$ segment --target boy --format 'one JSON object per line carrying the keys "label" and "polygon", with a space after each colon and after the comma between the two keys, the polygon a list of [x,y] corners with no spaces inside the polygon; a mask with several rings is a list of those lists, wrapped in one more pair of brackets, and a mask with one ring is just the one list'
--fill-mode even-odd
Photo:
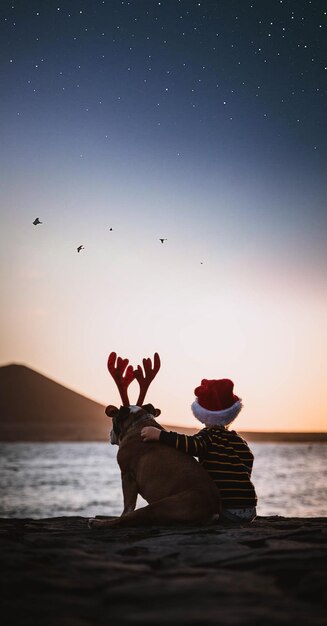
{"label": "boy", "polygon": [[200,463],[207,471],[216,484],[221,500],[221,511],[219,517],[220,521],[237,523],[247,521],[252,521],[256,516],[256,509],[257,499],[254,487],[251,481],[251,475],[254,457],[246,442],[234,431],[226,429],[242,409],[241,399],[233,393],[234,384],[230,379],[211,380],[203,379],[200,386],[194,390],[196,398],[191,407],[194,416],[201,422],[205,424],[205,428],[195,435],[191,436],[160,430],[154,427],[144,427],[141,432],[142,441],[158,441],[163,444],[171,446],[185,453],[198,457]]}

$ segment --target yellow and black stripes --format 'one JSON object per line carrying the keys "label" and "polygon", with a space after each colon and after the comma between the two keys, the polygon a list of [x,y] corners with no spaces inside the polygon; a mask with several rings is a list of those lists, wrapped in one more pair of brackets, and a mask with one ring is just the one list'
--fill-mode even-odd
{"label": "yellow and black stripes", "polygon": [[160,442],[173,447],[185,453],[198,457],[201,465],[206,469],[216,485],[225,508],[243,508],[254,507],[257,501],[254,487],[250,479],[253,465],[253,455],[245,441],[234,431],[219,428],[204,429],[192,437],[174,432],[160,431]]}

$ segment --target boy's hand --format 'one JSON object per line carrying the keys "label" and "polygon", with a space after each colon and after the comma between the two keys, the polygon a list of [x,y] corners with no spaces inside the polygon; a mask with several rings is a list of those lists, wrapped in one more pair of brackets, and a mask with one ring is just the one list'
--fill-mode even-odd
{"label": "boy's hand", "polygon": [[149,426],[148,427],[144,427],[141,431],[141,437],[144,442],[151,441],[159,440],[161,430],[155,427]]}

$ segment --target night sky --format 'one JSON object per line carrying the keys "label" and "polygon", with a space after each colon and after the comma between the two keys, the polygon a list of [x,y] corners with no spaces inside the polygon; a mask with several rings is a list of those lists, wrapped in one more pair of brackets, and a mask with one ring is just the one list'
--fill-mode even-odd
{"label": "night sky", "polygon": [[[1,210],[3,224],[1,250],[3,292],[7,303],[1,313],[5,337],[2,362],[22,361],[104,402],[109,388],[106,371],[100,382],[90,382],[90,370],[82,374],[67,354],[77,354],[79,363],[97,362],[98,373],[110,349],[145,356],[161,349],[170,369],[177,359],[174,349],[192,367],[182,392],[188,407],[198,377],[239,376],[246,391],[249,381],[237,364],[252,355],[256,329],[271,316],[271,327],[258,333],[256,351],[269,336],[285,346],[273,359],[272,371],[264,370],[265,386],[289,353],[286,343],[292,326],[298,332],[291,345],[302,345],[302,352],[293,354],[286,385],[293,383],[292,398],[296,398],[299,373],[293,366],[301,360],[305,377],[308,358],[318,361],[309,329],[317,329],[326,309],[326,106],[326,3],[313,0],[243,0],[82,1],[44,2],[0,2],[1,76]],[[276,311],[285,297],[290,306],[275,328]],[[250,368],[252,381],[262,367],[257,351]],[[216,356],[221,348],[223,356],[234,352],[226,371]],[[239,311],[230,328],[226,324],[235,308]],[[37,215],[44,224],[35,227],[31,224]],[[167,387],[174,384],[174,377],[163,379]],[[269,344],[260,358],[269,360]],[[123,307],[123,328],[117,323]],[[82,244],[86,247],[78,255],[75,248]],[[319,346],[319,372],[323,364]],[[188,317],[196,299],[194,316]]]}
{"label": "night sky", "polygon": [[15,148],[14,141],[28,144],[20,159],[44,151],[55,159],[64,156],[71,159],[88,159],[88,167],[104,168],[111,160],[113,151],[116,164],[122,159],[132,159],[144,152],[144,160],[160,155],[161,166],[169,170],[182,171],[191,164],[197,167],[199,177],[217,175],[232,168],[235,178],[247,175],[280,175],[286,166],[288,175],[293,177],[304,171],[314,179],[322,173],[326,146],[324,133],[326,73],[325,43],[326,5],[321,2],[270,1],[262,2],[209,1],[112,2],[36,2],[1,3],[2,81],[2,118],[6,120],[6,143],[10,156]]}

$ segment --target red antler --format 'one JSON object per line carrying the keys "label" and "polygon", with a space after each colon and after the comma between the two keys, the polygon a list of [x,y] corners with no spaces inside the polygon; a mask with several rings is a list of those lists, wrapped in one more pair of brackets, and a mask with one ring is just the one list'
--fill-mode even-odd
{"label": "red antler", "polygon": [[115,381],[119,391],[121,398],[123,406],[129,406],[130,402],[129,401],[127,390],[128,387],[134,378],[134,373],[132,365],[128,365],[129,360],[118,357],[117,361],[117,365],[115,365],[117,356],[115,352],[111,352],[108,358],[108,369],[111,375]]}
{"label": "red antler", "polygon": [[142,406],[148,389],[152,381],[158,372],[160,368],[160,359],[158,353],[154,353],[154,364],[152,369],[151,358],[144,358],[143,360],[144,376],[143,373],[142,368],[139,364],[136,370],[134,370],[134,375],[135,379],[139,382],[140,388],[140,392],[139,397],[137,401],[137,406]]}

